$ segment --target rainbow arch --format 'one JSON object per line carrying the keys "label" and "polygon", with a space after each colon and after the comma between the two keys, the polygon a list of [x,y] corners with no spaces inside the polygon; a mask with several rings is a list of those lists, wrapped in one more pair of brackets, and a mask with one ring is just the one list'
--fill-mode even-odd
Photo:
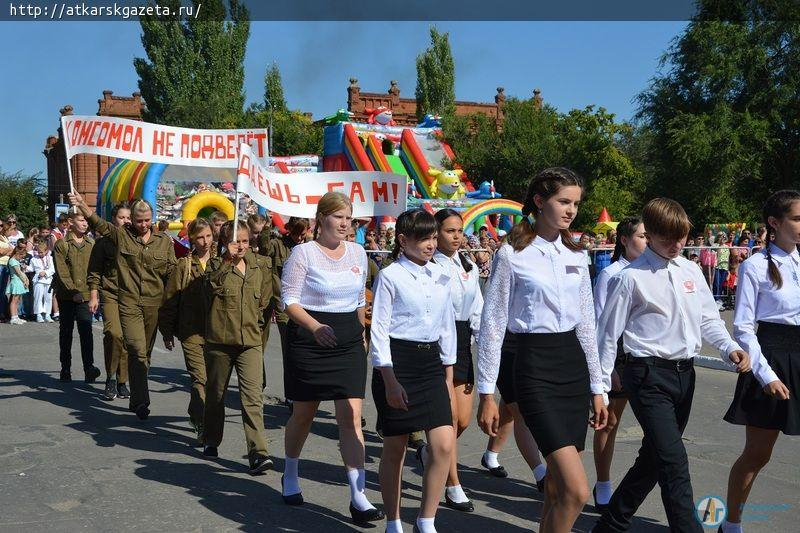
{"label": "rainbow arch", "polygon": [[481,218],[491,214],[503,214],[517,216],[522,216],[522,204],[513,200],[505,199],[493,199],[480,202],[462,213],[464,232],[471,232],[476,222]]}

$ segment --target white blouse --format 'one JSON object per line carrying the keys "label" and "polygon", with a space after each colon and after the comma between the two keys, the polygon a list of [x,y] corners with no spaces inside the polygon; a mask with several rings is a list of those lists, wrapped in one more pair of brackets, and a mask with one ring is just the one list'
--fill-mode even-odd
{"label": "white blouse", "polygon": [[618,260],[602,270],[597,276],[594,289],[594,302],[596,319],[599,319],[606,302],[608,293],[608,284],[610,279],[621,271],[626,266],[631,263],[623,256],[619,256]]}
{"label": "white blouse", "polygon": [[479,284],[479,274],[477,266],[467,258],[466,260],[472,264],[472,268],[468,273],[464,268],[457,252],[450,258],[436,249],[433,258],[434,262],[445,268],[450,277],[451,299],[453,305],[456,321],[469,321],[473,334],[477,337],[480,327],[480,321],[483,304],[483,298]]}
{"label": "white blouse", "polygon": [[765,251],[755,254],[740,264],[738,274],[736,300],[734,315],[734,334],[737,340],[750,355],[753,374],[763,387],[779,378],[764,358],[756,334],[755,326],[758,321],[800,326],[800,255],[796,249],[789,254],[773,244],[769,244],[773,261],[779,269],[782,279],[782,287],[779,289],[772,284],[767,273],[768,263]]}
{"label": "white blouse", "polygon": [[557,333],[575,330],[586,357],[592,394],[604,394],[603,378],[598,357],[591,283],[586,252],[569,250],[559,238],[552,243],[538,235],[531,244],[521,251],[515,252],[510,245],[504,244],[496,255],[486,293],[478,345],[478,391],[481,395],[494,393],[499,366],[501,349],[506,329],[514,333]]}
{"label": "white blouse", "polygon": [[[51,284],[55,272],[53,259],[52,255],[49,253],[44,256],[34,256],[31,261],[30,266],[34,274],[33,280],[35,284]],[[38,276],[41,271],[47,274],[43,277]]]}
{"label": "white blouse", "polygon": [[371,326],[371,340],[370,355],[374,367],[392,367],[390,338],[428,343],[438,342],[443,365],[452,365],[456,362],[457,342],[454,311],[450,298],[450,278],[443,267],[433,262],[421,266],[400,255],[397,260],[379,273],[373,287],[374,292]]}
{"label": "white blouse", "polygon": [[368,269],[366,252],[357,243],[343,242],[346,251],[340,259],[333,259],[323,252],[318,243],[311,241],[294,247],[283,268],[281,283],[281,299],[284,308],[292,304],[298,304],[307,311],[342,313],[351,312],[365,305],[365,286]]}

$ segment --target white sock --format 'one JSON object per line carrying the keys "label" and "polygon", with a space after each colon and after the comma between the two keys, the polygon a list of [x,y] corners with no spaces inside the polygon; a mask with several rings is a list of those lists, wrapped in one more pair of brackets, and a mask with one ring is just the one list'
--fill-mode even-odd
{"label": "white sock", "polygon": [[725,521],[722,527],[723,533],[744,533],[742,528],[741,523],[733,523]]}
{"label": "white sock", "polygon": [[434,525],[435,517],[429,518],[422,518],[418,517],[416,520],[416,524],[418,529],[421,533],[438,533]]}
{"label": "white sock", "polygon": [[537,482],[541,481],[545,476],[547,472],[547,468],[545,463],[541,463],[535,467],[533,471],[533,474],[536,481]]}
{"label": "white sock", "polygon": [[464,503],[469,501],[461,486],[462,485],[455,485],[453,486],[446,486],[446,492],[447,496],[455,503]]}
{"label": "white sock", "polygon": [[611,481],[597,481],[595,485],[595,490],[597,503],[603,505],[608,504],[613,493],[613,486]]}
{"label": "white sock", "polygon": [[494,452],[487,449],[484,453],[483,456],[484,461],[489,468],[496,468],[500,466],[498,459],[498,452]]}
{"label": "white sock", "polygon": [[11,320],[17,320],[19,318],[18,315],[12,315],[11,318]]}
{"label": "white sock", "polygon": [[283,482],[282,495],[287,496],[297,494],[301,492],[298,475],[299,458],[295,458],[285,457],[285,468],[283,476]]}
{"label": "white sock", "polygon": [[386,524],[386,533],[403,533],[402,524],[401,519],[391,520],[387,519]]}
{"label": "white sock", "polygon": [[365,481],[365,473],[364,469],[348,469],[347,472],[348,483],[350,488],[350,492],[351,502],[356,509],[360,511],[365,511],[370,509],[374,509],[374,506],[369,502],[364,493]]}

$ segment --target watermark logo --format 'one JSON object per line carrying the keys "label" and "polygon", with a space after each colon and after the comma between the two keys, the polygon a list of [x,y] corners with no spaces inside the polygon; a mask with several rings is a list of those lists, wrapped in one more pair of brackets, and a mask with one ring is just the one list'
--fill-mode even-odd
{"label": "watermark logo", "polygon": [[727,508],[725,503],[722,498],[714,495],[708,495],[700,499],[695,506],[695,516],[704,528],[714,528],[719,526],[723,523],[727,516]]}

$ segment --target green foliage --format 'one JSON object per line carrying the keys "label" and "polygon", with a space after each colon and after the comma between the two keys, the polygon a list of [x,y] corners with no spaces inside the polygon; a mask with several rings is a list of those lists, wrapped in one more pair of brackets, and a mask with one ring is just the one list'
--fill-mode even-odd
{"label": "green foliage", "polygon": [[449,117],[455,114],[455,67],[447,33],[440,33],[434,26],[430,28],[431,46],[416,58],[417,75],[416,98],[417,105],[416,110],[418,119],[422,120],[425,114],[436,114]]}
{"label": "green foliage", "polygon": [[39,180],[39,174],[31,175],[25,175],[20,172],[12,174],[5,173],[0,168],[0,214],[3,218],[12,213],[16,215],[18,221],[17,228],[26,233],[30,229],[47,222],[46,210],[47,204],[46,191]]}
{"label": "green foliage", "polygon": [[699,13],[662,59],[662,68],[647,90],[639,96],[640,110],[637,118],[645,135],[638,145],[648,162],[646,196],[668,195],[682,202],[695,222],[757,221],[762,201],[774,190],[799,187],[800,162],[800,8],[796,2],[786,1],[705,0],[699,3]]}
{"label": "green foliage", "polygon": [[[323,142],[323,128],[314,124],[310,118],[299,111],[282,110],[272,112],[272,154],[276,156],[283,156],[305,154],[322,154]],[[248,128],[267,128],[269,124],[269,111],[262,105],[253,104],[246,112],[242,125]]]}
{"label": "green foliage", "polygon": [[264,80],[265,84],[264,105],[272,107],[273,111],[288,111],[287,104],[284,95],[280,71],[276,62],[273,62],[267,69]]}
{"label": "green foliage", "polygon": [[506,197],[522,201],[531,178],[543,169],[552,166],[568,166],[583,176],[587,185],[587,196],[575,224],[579,228],[591,227],[604,206],[617,219],[635,212],[641,203],[637,190],[641,190],[641,174],[623,150],[624,140],[632,134],[631,126],[614,122],[614,116],[601,108],[597,110],[590,106],[583,110],[573,110],[566,114],[560,114],[548,105],[537,111],[532,100],[521,100],[510,98],[504,106],[505,119],[502,132],[497,131],[494,120],[483,115],[468,117],[451,117],[444,125],[445,137],[453,148],[459,163],[475,184],[494,179],[497,190]]}
{"label": "green foliage", "polygon": [[[227,12],[221,0],[204,1],[192,0],[196,11],[199,7],[199,17],[180,21],[176,16],[164,17],[145,17],[140,20],[142,31],[141,41],[148,58],[134,58],[134,66],[139,77],[139,88],[147,105],[144,116],[147,121],[177,126],[201,128],[233,128],[241,121],[244,104],[244,58],[249,32],[249,14],[244,5],[235,0],[229,0]],[[180,0],[170,0],[162,4],[175,8],[181,4]],[[230,20],[224,20],[228,13]]]}

